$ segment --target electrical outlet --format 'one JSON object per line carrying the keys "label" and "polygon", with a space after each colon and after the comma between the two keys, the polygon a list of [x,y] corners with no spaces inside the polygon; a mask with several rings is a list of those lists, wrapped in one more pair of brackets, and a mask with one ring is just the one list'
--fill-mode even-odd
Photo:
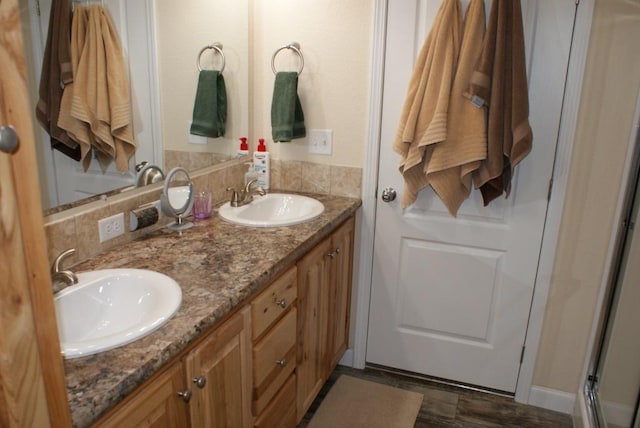
{"label": "electrical outlet", "polygon": [[321,154],[326,155],[331,155],[332,151],[332,135],[333,131],[328,129],[320,130],[315,130],[311,129],[313,130],[309,130],[309,147],[308,149],[309,153]]}
{"label": "electrical outlet", "polygon": [[99,236],[99,241],[102,242],[112,239],[123,234],[125,230],[124,213],[120,213],[109,217],[98,220]]}

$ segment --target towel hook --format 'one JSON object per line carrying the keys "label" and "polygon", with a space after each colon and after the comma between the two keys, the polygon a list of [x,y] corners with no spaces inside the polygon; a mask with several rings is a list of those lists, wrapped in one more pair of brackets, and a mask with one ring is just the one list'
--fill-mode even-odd
{"label": "towel hook", "polygon": [[300,49],[300,44],[297,42],[293,42],[289,44],[281,47],[275,51],[272,57],[271,63],[271,67],[274,74],[277,74],[277,71],[275,67],[275,58],[282,50],[287,49],[294,51],[298,55],[300,62],[299,68],[296,74],[300,75],[304,67],[304,58],[302,53]]}
{"label": "towel hook", "polygon": [[201,65],[201,57],[205,51],[211,49],[217,52],[221,56],[222,60],[222,64],[219,71],[222,73],[225,67],[226,61],[225,56],[222,49],[223,45],[219,42],[214,42],[212,45],[208,45],[201,49],[198,55],[197,64],[198,71],[202,71],[203,69]]}

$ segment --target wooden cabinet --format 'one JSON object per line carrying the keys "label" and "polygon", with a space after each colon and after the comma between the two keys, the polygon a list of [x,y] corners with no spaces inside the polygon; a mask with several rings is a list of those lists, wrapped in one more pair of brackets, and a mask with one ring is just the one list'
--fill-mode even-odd
{"label": "wooden cabinet", "polygon": [[329,287],[328,345],[329,367],[327,375],[335,368],[347,349],[349,340],[349,328],[351,299],[354,230],[355,224],[353,218],[343,224],[332,236],[332,248],[334,253],[330,256],[331,262],[331,269]]}
{"label": "wooden cabinet", "polygon": [[[297,283],[297,270],[295,266],[277,279],[252,302],[252,317],[254,338],[253,359],[254,364],[253,371],[253,413],[256,419],[255,426],[273,427],[278,426],[295,427],[295,397],[296,385],[294,371],[296,367]],[[290,413],[294,414],[292,418],[285,416]]]}
{"label": "wooden cabinet", "polygon": [[175,363],[171,368],[145,386],[129,401],[112,416],[102,420],[96,426],[103,427],[131,428],[142,426],[157,428],[166,427],[174,427],[179,428],[187,426],[187,405],[177,393],[184,387],[184,372],[182,363]]}
{"label": "wooden cabinet", "polygon": [[329,259],[327,255],[331,249],[331,239],[326,239],[307,254],[298,264],[298,280],[299,284],[298,303],[297,348],[297,419],[301,420],[325,381],[326,365],[325,361],[326,355],[328,324],[328,286],[330,271]]}
{"label": "wooden cabinet", "polygon": [[350,218],[287,271],[275,280],[234,315],[212,331],[159,376],[142,386],[124,402],[101,419],[96,425],[121,428],[131,426],[170,427],[236,427],[293,428],[300,421],[347,348],[348,342],[354,223],[354,219]]}
{"label": "wooden cabinet", "polygon": [[294,373],[288,380],[272,401],[256,420],[255,425],[256,428],[294,428],[296,425],[296,376]]}
{"label": "wooden cabinet", "polygon": [[185,356],[184,361],[176,361],[170,368],[150,382],[143,385],[122,405],[98,421],[95,426],[120,428],[145,426],[154,428],[195,427],[248,427],[252,426],[251,405],[251,360],[250,311],[248,307],[243,309],[214,330],[201,342]]}
{"label": "wooden cabinet", "polygon": [[301,420],[328,377],[337,364],[347,347],[348,339],[353,243],[354,219],[350,218],[329,237],[312,250],[298,262],[298,314],[297,337],[297,421]]}
{"label": "wooden cabinet", "polygon": [[251,364],[250,309],[246,307],[211,333],[208,337],[189,353],[185,359],[186,378],[192,393],[189,408],[191,427],[248,427],[252,426],[251,405]]}

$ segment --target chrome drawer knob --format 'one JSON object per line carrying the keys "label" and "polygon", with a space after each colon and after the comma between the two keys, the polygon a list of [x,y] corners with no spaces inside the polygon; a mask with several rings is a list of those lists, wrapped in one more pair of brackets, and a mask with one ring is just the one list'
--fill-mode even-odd
{"label": "chrome drawer knob", "polygon": [[206,383],[206,379],[204,376],[201,376],[197,377],[192,379],[192,380],[195,385],[199,388],[201,389],[205,387]]}
{"label": "chrome drawer knob", "polygon": [[286,298],[284,298],[280,300],[276,300],[276,305],[284,309],[287,305],[287,301]]}
{"label": "chrome drawer knob", "polygon": [[340,254],[340,248],[336,248],[335,250],[327,254],[327,256],[333,259],[334,258],[338,255]]}
{"label": "chrome drawer knob", "polygon": [[188,403],[190,400],[192,396],[192,392],[189,390],[185,390],[187,391],[180,391],[176,394],[179,396],[183,399],[184,402]]}
{"label": "chrome drawer knob", "polygon": [[276,364],[282,368],[284,368],[285,367],[287,363],[286,359],[281,359],[276,361]]}

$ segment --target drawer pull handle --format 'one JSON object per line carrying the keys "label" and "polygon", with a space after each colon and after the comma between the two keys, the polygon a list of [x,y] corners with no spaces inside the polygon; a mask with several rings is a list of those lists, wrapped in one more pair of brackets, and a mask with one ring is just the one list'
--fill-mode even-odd
{"label": "drawer pull handle", "polygon": [[206,379],[204,376],[201,376],[197,377],[192,379],[192,380],[195,385],[199,388],[201,389],[205,387],[206,383]]}
{"label": "drawer pull handle", "polygon": [[192,396],[192,392],[189,390],[185,390],[187,391],[180,391],[176,394],[181,397],[182,397],[183,401],[187,403],[189,402]]}
{"label": "drawer pull handle", "polygon": [[284,359],[276,360],[276,364],[282,368],[284,368],[285,367],[287,363],[286,359],[282,358]]}
{"label": "drawer pull handle", "polygon": [[334,258],[338,255],[340,254],[340,248],[336,248],[335,250],[326,255],[333,259]]}
{"label": "drawer pull handle", "polygon": [[286,298],[284,298],[280,300],[276,300],[276,305],[284,309],[287,305],[287,301]]}

